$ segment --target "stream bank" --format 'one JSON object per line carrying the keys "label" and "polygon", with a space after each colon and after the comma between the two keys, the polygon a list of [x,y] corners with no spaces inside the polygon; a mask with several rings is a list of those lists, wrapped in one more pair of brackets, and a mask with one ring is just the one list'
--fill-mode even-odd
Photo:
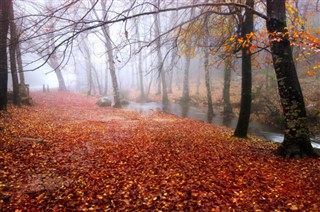
{"label": "stream bank", "polygon": [[[209,123],[213,123],[235,129],[238,120],[236,116],[226,116],[221,113],[216,109],[213,117],[208,117],[206,112],[207,108],[205,107],[196,107],[187,105],[185,106],[176,103],[172,103],[165,107],[161,103],[153,102],[140,103],[132,101],[125,107],[130,110],[136,111],[142,113],[149,113],[153,111],[160,111],[170,113],[178,116],[190,118],[205,121]],[[282,133],[283,129],[266,124],[255,121],[250,121],[249,128],[248,130],[250,134],[260,137],[273,142],[282,143],[283,139],[283,135]],[[315,148],[320,149],[320,135],[316,135],[311,138],[312,142],[312,146]]]}

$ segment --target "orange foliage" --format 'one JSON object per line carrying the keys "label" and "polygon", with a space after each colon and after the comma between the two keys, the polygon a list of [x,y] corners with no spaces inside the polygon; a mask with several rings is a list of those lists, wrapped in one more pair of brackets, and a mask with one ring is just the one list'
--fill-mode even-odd
{"label": "orange foliage", "polygon": [[231,138],[232,131],[226,128],[194,120],[181,118],[168,114],[157,112],[143,114],[112,108],[101,108],[95,105],[95,98],[69,93],[33,93],[34,106],[18,108],[9,107],[9,113],[1,113],[0,124],[0,173],[0,211],[67,211],[71,210],[82,211],[229,211],[235,209],[254,211],[288,211],[292,210],[307,211],[319,211],[320,159],[284,160],[269,153],[278,146],[255,138],[248,140]]}

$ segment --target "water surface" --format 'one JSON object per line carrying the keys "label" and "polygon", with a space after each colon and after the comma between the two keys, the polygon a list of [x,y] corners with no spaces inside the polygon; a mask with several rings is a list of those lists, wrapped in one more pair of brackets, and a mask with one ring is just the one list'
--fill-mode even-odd
{"label": "water surface", "polygon": [[[126,107],[127,109],[143,113],[150,113],[153,111],[161,111],[173,114],[178,116],[191,118],[208,122],[213,123],[235,129],[237,124],[238,120],[236,116],[226,116],[221,113],[217,110],[214,111],[214,116],[208,117],[206,107],[196,107],[187,105],[183,106],[179,104],[172,103],[164,107],[162,104],[154,102],[139,103],[135,102],[130,102]],[[250,121],[248,131],[252,134],[274,142],[281,143],[283,142],[283,129],[270,125],[255,121]],[[320,134],[311,138],[312,142],[312,147],[320,149]]]}

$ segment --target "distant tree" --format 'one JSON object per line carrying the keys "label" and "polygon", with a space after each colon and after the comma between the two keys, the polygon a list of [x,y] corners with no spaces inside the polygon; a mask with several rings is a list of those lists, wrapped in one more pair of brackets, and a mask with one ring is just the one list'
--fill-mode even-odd
{"label": "distant tree", "polygon": [[[114,102],[113,107],[120,108],[121,108],[121,105],[119,87],[116,73],[115,60],[114,53],[114,49],[111,38],[110,29],[109,25],[105,24],[100,26],[101,29],[104,37],[104,41],[107,55],[107,67],[109,68],[111,79],[113,90],[113,96]],[[108,22],[108,7],[110,7],[106,4],[109,3],[105,0],[100,0],[100,4],[102,11],[101,17],[100,18],[98,13],[94,7],[97,3],[98,2],[90,1],[93,6],[92,10],[94,11],[95,16],[98,21],[107,22]]]}
{"label": "distant tree", "polygon": [[136,29],[137,43],[137,47],[139,52],[138,55],[138,71],[139,79],[140,97],[140,101],[143,102],[144,102],[146,97],[145,96],[144,85],[143,68],[142,69],[143,61],[141,49],[142,48],[140,40],[140,32],[139,28],[140,24],[139,23],[139,19],[137,19]]}
{"label": "distant tree", "polygon": [[[31,62],[43,60],[42,64],[33,70],[41,67],[47,63],[53,70],[56,75],[59,86],[59,90],[63,91],[67,90],[63,74],[63,67],[62,62],[67,56],[66,50],[68,46],[58,42],[60,42],[62,37],[68,34],[67,30],[62,30],[59,28],[60,12],[56,7],[59,3],[52,1],[47,1],[43,3],[36,3],[34,9],[38,9],[38,13],[44,14],[43,17],[26,14],[24,22],[21,26],[21,34],[23,34],[20,41],[24,43],[23,48],[27,49],[28,53],[34,53],[40,57]],[[60,51],[61,46],[65,47],[64,51]]]}
{"label": "distant tree", "polygon": [[91,55],[90,48],[89,48],[87,43],[87,39],[83,37],[84,38],[81,42],[80,50],[82,47],[83,49],[82,54],[83,52],[83,56],[85,59],[85,64],[87,76],[87,95],[91,96],[94,92],[94,86],[92,70],[92,65],[93,67],[91,60]]}
{"label": "distant tree", "polygon": [[209,59],[210,53],[209,38],[210,40],[209,26],[210,22],[209,21],[209,15],[206,15],[204,19],[204,25],[203,23],[205,36],[204,39],[204,62],[205,80],[205,84],[207,96],[208,106],[208,112],[207,110],[208,119],[212,119],[210,118],[214,115],[213,108],[213,104],[211,88],[210,70]]}
{"label": "distant tree", "polygon": [[[165,73],[164,71],[163,60],[161,49],[161,38],[160,36],[161,32],[160,17],[158,13],[157,13],[154,15],[155,21],[154,29],[155,33],[155,39],[157,51],[158,67],[158,72],[160,77],[162,88],[162,103],[166,106],[169,102],[167,90],[167,85]],[[157,0],[157,7],[154,8],[159,8],[160,6],[160,0]]]}
{"label": "distant tree", "polygon": [[190,96],[189,79],[190,66],[191,58],[187,56],[186,55],[185,60],[183,76],[183,85],[182,96],[180,100],[181,103],[184,104],[188,104],[188,103],[190,100]]}
{"label": "distant tree", "polygon": [[[25,83],[24,69],[23,71],[22,57],[20,45],[20,42],[18,42],[16,46],[16,57],[18,70],[19,76],[19,80],[21,85],[25,86],[26,82]],[[18,41],[20,38],[20,36],[18,36]]]}
{"label": "distant tree", "polygon": [[[64,91],[67,90],[65,83],[65,81],[62,73],[61,66],[59,62],[59,56],[57,52],[57,48],[55,43],[56,41],[54,40],[58,38],[55,37],[55,29],[56,31],[55,21],[52,19],[51,19],[47,27],[48,31],[47,37],[48,41],[47,50],[47,54],[51,54],[49,58],[49,64],[54,70],[55,74],[56,74],[59,85],[59,89],[60,91]],[[50,4],[49,9],[49,10],[53,10],[53,8]]]}
{"label": "distant tree", "polygon": [[224,79],[223,96],[224,108],[223,112],[224,114],[228,114],[232,113],[232,108],[230,100],[230,90],[231,76],[231,72],[233,64],[233,59],[231,56],[227,56],[225,59],[224,64],[225,64],[224,73]]}
{"label": "distant tree", "polygon": [[[181,100],[180,98],[181,103],[185,104],[189,103],[190,99],[190,91],[189,80],[189,76],[190,68],[191,58],[194,57],[191,52],[194,52],[191,50],[192,46],[190,46],[186,48],[190,48],[190,52],[188,50],[186,57],[185,58],[185,63],[183,77],[183,88],[182,95]],[[194,10],[195,9],[191,8],[190,14],[190,18],[191,20],[194,15]],[[184,44],[188,46],[188,43]],[[188,31],[188,29],[185,30]]]}

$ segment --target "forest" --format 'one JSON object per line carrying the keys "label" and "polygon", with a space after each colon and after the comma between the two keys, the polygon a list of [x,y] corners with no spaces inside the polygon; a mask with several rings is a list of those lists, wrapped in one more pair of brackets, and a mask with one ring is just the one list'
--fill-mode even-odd
{"label": "forest", "polygon": [[239,211],[320,211],[320,56],[320,0],[132,0],[1,0],[0,6],[0,211]]}

